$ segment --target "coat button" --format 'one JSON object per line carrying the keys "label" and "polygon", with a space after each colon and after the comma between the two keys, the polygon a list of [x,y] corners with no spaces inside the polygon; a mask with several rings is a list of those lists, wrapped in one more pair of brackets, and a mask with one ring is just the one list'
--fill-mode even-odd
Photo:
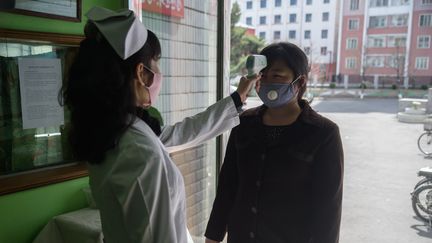
{"label": "coat button", "polygon": [[257,180],[256,182],[256,186],[259,187],[261,186],[261,181]]}
{"label": "coat button", "polygon": [[254,232],[250,232],[249,234],[250,238],[253,238],[251,239],[255,238],[255,236]]}
{"label": "coat button", "polygon": [[263,153],[262,155],[261,153],[261,160],[265,160],[266,156],[267,155]]}
{"label": "coat button", "polygon": [[251,210],[255,215],[257,212],[257,208],[256,207],[252,207]]}

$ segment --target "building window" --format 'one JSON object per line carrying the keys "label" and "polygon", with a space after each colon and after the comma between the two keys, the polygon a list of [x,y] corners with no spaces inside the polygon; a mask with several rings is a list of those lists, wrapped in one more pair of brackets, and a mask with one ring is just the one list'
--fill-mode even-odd
{"label": "building window", "polygon": [[266,8],[267,6],[267,0],[260,0],[260,7],[262,8]]}
{"label": "building window", "polygon": [[320,52],[320,54],[325,56],[326,54],[327,56],[327,47],[321,47]]}
{"label": "building window", "polygon": [[282,1],[280,0],[275,0],[275,7],[281,7],[282,3]]}
{"label": "building window", "polygon": [[385,37],[383,36],[379,36],[377,37],[369,37],[368,40],[368,47],[372,47],[376,48],[385,47]]}
{"label": "building window", "polygon": [[292,6],[296,6],[297,4],[297,0],[290,0],[290,5]]}
{"label": "building window", "polygon": [[264,39],[266,38],[266,32],[259,32],[259,38]]}
{"label": "building window", "polygon": [[359,0],[351,0],[350,3],[350,10],[358,10],[359,8]]}
{"label": "building window", "polygon": [[311,37],[311,31],[310,30],[306,30],[304,33],[304,39],[310,39]]}
{"label": "building window", "polygon": [[352,69],[356,68],[356,58],[354,57],[348,57],[350,58],[346,58],[346,63],[345,67],[348,69]]}
{"label": "building window", "polygon": [[304,51],[306,55],[309,55],[311,51],[310,47],[304,47]]}
{"label": "building window", "polygon": [[415,66],[416,69],[421,69],[423,70],[428,69],[429,59],[429,57],[416,57]]}
{"label": "building window", "polygon": [[405,47],[406,45],[406,37],[404,36],[388,36],[388,47]]}
{"label": "building window", "polygon": [[246,17],[246,24],[250,26],[252,26],[252,17]]}
{"label": "building window", "polygon": [[323,2],[324,4],[329,3],[330,3],[330,0],[323,0]]}
{"label": "building window", "polygon": [[312,0],[307,0],[306,3],[306,5],[312,5]]}
{"label": "building window", "polygon": [[403,67],[405,63],[405,56],[401,55],[394,55],[389,57],[388,58],[388,63],[390,67],[396,68],[398,69],[403,68]]}
{"label": "building window", "polygon": [[391,0],[391,4],[392,6],[396,6],[409,5],[410,4],[410,0]]}
{"label": "building window", "polygon": [[296,31],[294,30],[290,30],[289,33],[289,39],[296,39]]}
{"label": "building window", "polygon": [[387,16],[371,16],[369,20],[369,27],[372,28],[383,28],[387,26]]}
{"label": "building window", "polygon": [[329,12],[325,12],[323,13],[322,14],[322,20],[323,22],[327,22],[329,19]]}
{"label": "building window", "polygon": [[422,27],[431,27],[432,25],[432,14],[422,14],[424,15],[420,15],[419,26]]}
{"label": "building window", "polygon": [[346,49],[357,49],[358,45],[358,39],[356,38],[348,38],[347,41],[346,45]]}
{"label": "building window", "polygon": [[357,19],[349,19],[348,22],[348,29],[351,30],[357,30],[359,27],[359,20]]}
{"label": "building window", "polygon": [[388,0],[371,0],[370,3],[370,7],[383,7],[388,6]]}
{"label": "building window", "polygon": [[273,39],[275,40],[279,40],[281,37],[281,32],[279,31],[274,31],[274,34]]}
{"label": "building window", "polygon": [[312,14],[311,13],[307,13],[305,16],[305,22],[311,22],[312,20]]}
{"label": "building window", "polygon": [[246,9],[252,9],[253,7],[253,1],[247,1],[246,4]]}
{"label": "building window", "polygon": [[395,27],[403,26],[407,26],[408,20],[408,14],[404,14],[400,15],[395,15],[391,16],[391,26],[397,26]]}
{"label": "building window", "polygon": [[274,24],[281,24],[282,20],[281,22],[281,15],[275,15],[274,18]]}
{"label": "building window", "polygon": [[296,14],[290,14],[289,17],[289,22],[291,23],[295,23],[296,21]]}
{"label": "building window", "polygon": [[384,67],[385,61],[385,57],[383,56],[371,56],[367,57],[367,65],[370,67]]}
{"label": "building window", "polygon": [[323,39],[327,39],[328,37],[328,30],[322,30],[321,33],[321,38]]}
{"label": "building window", "polygon": [[266,16],[260,16],[259,24],[261,25],[265,25],[266,23]]}
{"label": "building window", "polygon": [[432,5],[432,0],[422,0],[422,5]]}
{"label": "building window", "polygon": [[422,35],[424,36],[418,36],[417,44],[417,48],[430,48],[430,36]]}

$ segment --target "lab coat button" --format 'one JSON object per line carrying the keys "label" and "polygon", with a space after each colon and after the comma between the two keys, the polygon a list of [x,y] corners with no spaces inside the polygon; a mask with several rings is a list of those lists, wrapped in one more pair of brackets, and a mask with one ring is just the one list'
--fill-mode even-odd
{"label": "lab coat button", "polygon": [[255,215],[257,212],[257,208],[256,207],[252,207],[251,210]]}
{"label": "lab coat button", "polygon": [[265,154],[261,154],[261,160],[265,160],[266,156]]}
{"label": "lab coat button", "polygon": [[254,232],[250,232],[249,234],[250,238],[253,238],[251,239],[255,238],[255,236]]}
{"label": "lab coat button", "polygon": [[259,187],[261,186],[261,183],[258,179],[256,182],[256,186]]}

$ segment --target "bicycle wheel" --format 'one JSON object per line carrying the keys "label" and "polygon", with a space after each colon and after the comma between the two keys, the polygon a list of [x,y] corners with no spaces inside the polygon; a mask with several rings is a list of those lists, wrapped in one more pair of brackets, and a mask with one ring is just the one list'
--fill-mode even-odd
{"label": "bicycle wheel", "polygon": [[422,134],[421,134],[418,140],[418,147],[420,151],[426,155],[431,155],[432,153],[432,133],[430,132],[426,132]]}
{"label": "bicycle wheel", "polygon": [[428,185],[432,185],[432,178],[424,178],[422,179],[415,185],[414,190],[416,190],[416,189],[424,184]]}
{"label": "bicycle wheel", "polygon": [[416,189],[412,194],[412,206],[414,211],[416,215],[424,221],[429,223],[432,219],[432,185],[425,185]]}

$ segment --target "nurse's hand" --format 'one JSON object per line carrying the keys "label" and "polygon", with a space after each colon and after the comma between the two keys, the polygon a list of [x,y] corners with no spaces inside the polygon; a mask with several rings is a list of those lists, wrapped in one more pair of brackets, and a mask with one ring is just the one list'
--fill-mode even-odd
{"label": "nurse's hand", "polygon": [[220,242],[208,239],[209,238],[206,238],[205,243],[220,243]]}
{"label": "nurse's hand", "polygon": [[249,93],[251,89],[256,83],[258,81],[261,79],[261,73],[256,76],[252,78],[248,79],[247,78],[243,76],[240,80],[237,90],[236,90],[240,96],[241,100],[243,103],[245,102],[247,98],[247,94]]}

